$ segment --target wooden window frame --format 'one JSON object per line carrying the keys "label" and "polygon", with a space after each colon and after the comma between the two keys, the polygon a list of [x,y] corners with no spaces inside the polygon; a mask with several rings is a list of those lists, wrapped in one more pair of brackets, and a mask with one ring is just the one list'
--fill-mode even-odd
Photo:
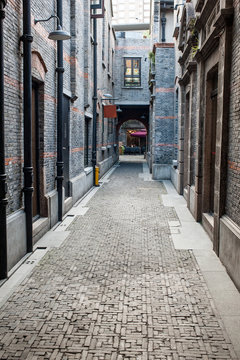
{"label": "wooden window frame", "polygon": [[[137,88],[141,87],[141,57],[124,57],[124,87],[133,88]],[[135,60],[139,61],[139,75],[133,75],[133,61]],[[129,59],[131,62],[131,66],[132,74],[130,75],[126,75],[126,67],[127,69],[126,63]],[[134,84],[133,82],[133,85],[129,85],[126,81],[127,78],[132,78],[139,79],[139,83]]]}

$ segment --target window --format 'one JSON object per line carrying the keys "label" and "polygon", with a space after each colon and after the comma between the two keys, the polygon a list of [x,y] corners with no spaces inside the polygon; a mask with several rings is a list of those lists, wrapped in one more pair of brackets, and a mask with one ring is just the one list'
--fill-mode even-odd
{"label": "window", "polygon": [[141,59],[139,58],[124,58],[124,86],[129,87],[137,87],[141,86]]}

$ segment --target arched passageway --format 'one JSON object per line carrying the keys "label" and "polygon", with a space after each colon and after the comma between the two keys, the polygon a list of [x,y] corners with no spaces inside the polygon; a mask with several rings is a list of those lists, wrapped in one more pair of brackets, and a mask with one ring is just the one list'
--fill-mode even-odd
{"label": "arched passageway", "polygon": [[140,121],[145,127],[148,133],[149,127],[149,106],[147,105],[121,105],[118,107],[122,110],[121,111],[118,116],[117,132],[119,132],[120,127],[127,121],[132,119]]}
{"label": "arched passageway", "polygon": [[125,147],[125,154],[136,155],[145,154],[147,150],[148,139],[149,129],[149,106],[143,105],[121,105],[120,108],[121,110],[118,114],[118,122],[116,130],[118,135],[119,142],[120,148],[120,154],[122,154],[121,147],[123,144]]}
{"label": "arched passageway", "polygon": [[[119,131],[119,146],[121,149],[121,146],[125,146],[125,152],[124,150],[125,155],[128,154],[141,154],[145,153],[146,149],[147,141],[147,131],[144,125],[144,124],[137,120],[128,120],[122,125]],[[120,153],[121,155],[121,150]]]}

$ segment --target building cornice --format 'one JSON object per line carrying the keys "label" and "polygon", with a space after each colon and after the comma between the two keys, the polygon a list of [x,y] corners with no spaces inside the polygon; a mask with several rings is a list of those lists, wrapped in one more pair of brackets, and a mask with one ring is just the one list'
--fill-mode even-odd
{"label": "building cornice", "polygon": [[203,27],[204,29],[209,22],[209,17],[210,19],[211,15],[214,20],[214,16],[213,12],[215,11],[215,18],[219,16],[219,14],[227,16],[228,15],[232,15],[233,13],[233,7],[232,0],[216,1],[217,2],[210,0],[212,1],[207,0],[209,1],[205,1],[204,6],[202,9],[200,14],[198,16],[195,25],[196,28],[199,32]]}
{"label": "building cornice", "polygon": [[205,0],[198,0],[196,5],[195,8],[196,12],[201,12],[204,5]]}
{"label": "building cornice", "polygon": [[187,66],[187,70],[189,74],[189,75],[193,73],[194,72],[196,72],[197,68],[197,62],[193,60],[194,61],[189,61]]}
{"label": "building cornice", "polygon": [[230,9],[221,9],[217,17],[216,18],[212,28],[214,28],[213,29],[206,39],[197,53],[196,52],[195,58],[198,62],[202,60],[206,60],[213,52],[218,46],[219,44],[219,40],[224,30],[225,26],[228,26],[232,24],[233,18],[233,9],[228,8]]}
{"label": "building cornice", "polygon": [[180,86],[186,86],[188,84],[190,80],[190,76],[188,70],[186,70],[181,79],[180,77],[178,82]]}
{"label": "building cornice", "polygon": [[154,43],[153,46],[153,51],[155,54],[156,48],[174,48],[175,44],[174,46],[174,43],[165,43],[161,42],[163,43]]}

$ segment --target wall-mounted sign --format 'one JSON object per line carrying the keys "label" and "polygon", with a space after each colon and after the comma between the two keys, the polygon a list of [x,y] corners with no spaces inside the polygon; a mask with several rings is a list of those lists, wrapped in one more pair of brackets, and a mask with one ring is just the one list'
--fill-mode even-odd
{"label": "wall-mounted sign", "polygon": [[104,105],[104,118],[117,118],[117,116],[116,105]]}

